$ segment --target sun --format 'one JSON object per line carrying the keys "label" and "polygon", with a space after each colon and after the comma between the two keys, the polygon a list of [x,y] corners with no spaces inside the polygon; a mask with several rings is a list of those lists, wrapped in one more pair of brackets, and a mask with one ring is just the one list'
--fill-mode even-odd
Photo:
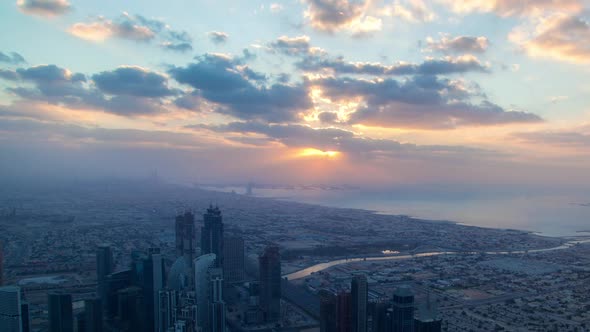
{"label": "sun", "polygon": [[312,148],[306,148],[301,150],[298,154],[298,156],[303,157],[322,157],[333,158],[338,157],[341,153],[342,152],[329,150],[327,151],[323,151],[318,149]]}

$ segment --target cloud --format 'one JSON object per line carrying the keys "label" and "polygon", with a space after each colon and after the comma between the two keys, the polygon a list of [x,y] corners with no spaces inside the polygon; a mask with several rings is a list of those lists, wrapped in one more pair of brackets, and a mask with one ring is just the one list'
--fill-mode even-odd
{"label": "cloud", "polygon": [[312,27],[318,30],[331,33],[342,30],[346,30],[357,36],[367,35],[373,32],[381,30],[382,26],[381,19],[367,14],[371,2],[367,0],[303,0],[308,5],[304,15]]}
{"label": "cloud", "polygon": [[558,14],[545,18],[539,19],[536,23],[526,24],[516,28],[509,34],[509,40],[518,45],[529,55],[535,57],[544,57],[577,63],[585,63],[590,62],[590,24],[588,18],[581,15],[573,15]]}
{"label": "cloud", "polygon": [[14,52],[6,53],[0,52],[0,62],[8,63],[9,64],[16,65],[21,64],[26,62],[23,56],[22,56],[18,53]]}
{"label": "cloud", "polygon": [[23,13],[46,17],[53,17],[63,15],[71,10],[71,6],[68,0],[17,0],[16,4]]}
{"label": "cloud", "polygon": [[401,1],[397,0],[395,3],[390,6],[384,8],[382,11],[384,15],[389,16],[397,17],[402,19],[405,21],[413,23],[430,22],[436,19],[436,14],[421,0],[411,0]]}
{"label": "cloud", "polygon": [[169,27],[166,23],[160,20],[147,18],[140,15],[131,15],[125,12],[115,19],[109,19],[102,16],[97,17],[94,21],[88,22],[79,22],[72,25],[67,31],[73,35],[79,38],[97,42],[106,40],[112,38],[116,38],[130,40],[138,42],[150,42],[154,40],[159,40],[162,48],[166,50],[185,52],[192,49],[192,38],[187,32],[174,30]]}
{"label": "cloud", "polygon": [[516,16],[536,16],[548,11],[567,12],[577,12],[583,9],[583,5],[580,0],[465,0],[461,1],[449,0],[437,0],[448,6],[453,12],[463,14],[475,12],[491,12],[503,17]]}
{"label": "cloud", "polygon": [[208,33],[209,39],[215,44],[222,44],[228,41],[229,36],[227,33],[223,32],[216,31],[212,31]]}
{"label": "cloud", "polygon": [[272,3],[270,6],[270,11],[273,13],[277,13],[283,10],[284,8],[281,4],[277,3]]}
{"label": "cloud", "polygon": [[489,46],[489,41],[486,37],[480,36],[481,37],[467,36],[458,36],[453,38],[443,35],[441,39],[437,41],[430,37],[426,38],[426,49],[431,52],[452,53],[467,53],[471,54],[476,53],[485,53]]}
{"label": "cloud", "polygon": [[[352,156],[374,157],[387,155],[392,156],[400,156],[400,154],[421,154],[430,155],[434,153],[486,153],[487,151],[474,148],[458,146],[420,146],[412,144],[403,144],[397,141],[388,139],[376,139],[362,136],[351,131],[333,127],[315,128],[306,125],[296,124],[270,124],[259,122],[232,122],[220,125],[192,125],[187,128],[200,129],[206,129],[221,133],[252,134],[264,135],[269,142],[277,142],[292,148],[314,148],[326,151],[340,151]],[[261,144],[258,139],[257,144]]]}
{"label": "cloud", "polygon": [[473,72],[488,73],[489,69],[487,65],[482,64],[475,56],[470,55],[466,55],[455,57],[446,57],[438,59],[428,59],[420,64],[405,63],[403,62],[392,65],[386,65],[379,63],[357,62],[349,62],[340,57],[334,58],[323,56],[310,55],[303,58],[295,64],[301,70],[315,72],[325,70],[329,70],[337,74],[348,74],[371,75],[381,76],[388,75],[443,75]]}
{"label": "cloud", "polygon": [[310,37],[304,35],[302,36],[293,37],[283,36],[279,37],[276,41],[270,43],[269,47],[271,51],[278,52],[282,54],[293,56],[304,55],[311,53]]}
{"label": "cloud", "polygon": [[106,71],[93,75],[92,78],[98,88],[104,92],[109,94],[137,96],[142,97],[162,97],[176,94],[176,92],[170,89],[167,84],[167,79],[164,75],[150,71],[141,67],[131,66],[123,66],[111,71]]}
{"label": "cloud", "polygon": [[313,81],[309,84],[321,88],[323,96],[335,102],[350,100],[354,98],[362,98],[356,110],[348,115],[348,124],[361,124],[370,126],[400,128],[449,129],[465,126],[501,125],[515,123],[533,123],[543,121],[540,117],[531,113],[516,111],[507,111],[497,105],[485,100],[478,104],[471,103],[474,94],[456,81],[428,76],[417,76],[412,79],[400,82],[393,79],[377,80],[370,80],[346,78],[326,78]]}
{"label": "cloud", "polygon": [[[168,73],[178,82],[193,87],[195,91],[191,95],[197,94],[208,101],[218,105],[217,112],[242,119],[259,119],[274,122],[279,122],[295,120],[298,113],[305,111],[312,106],[308,93],[307,87],[303,84],[292,85],[282,84],[268,84],[264,75],[258,73],[243,65],[242,59],[213,54],[206,54],[197,58],[197,62],[191,63],[184,67],[172,67]],[[179,104],[184,104],[184,99]]]}
{"label": "cloud", "polygon": [[167,82],[161,74],[153,73],[137,67],[127,67],[119,68],[111,72],[105,72],[92,76],[96,81],[91,84],[85,75],[80,73],[75,73],[55,65],[41,65],[28,68],[20,68],[14,71],[3,70],[0,74],[0,78],[23,83],[32,83],[34,87],[11,87],[6,89],[24,100],[60,105],[75,109],[93,109],[125,116],[144,114],[152,114],[165,112],[164,102],[160,97],[168,96],[175,93],[167,87]]}
{"label": "cloud", "polygon": [[512,136],[524,142],[539,145],[537,144],[574,148],[587,150],[590,145],[590,126],[581,126],[583,127],[573,128],[569,130],[543,131],[515,133]]}

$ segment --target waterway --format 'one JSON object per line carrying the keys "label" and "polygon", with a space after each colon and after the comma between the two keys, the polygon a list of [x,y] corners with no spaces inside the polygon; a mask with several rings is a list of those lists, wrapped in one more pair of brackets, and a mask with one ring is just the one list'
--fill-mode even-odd
{"label": "waterway", "polygon": [[471,255],[486,253],[484,254],[496,255],[521,254],[552,251],[567,249],[579,244],[590,242],[590,239],[586,239],[582,240],[572,240],[556,247],[526,250],[502,251],[437,251],[412,254],[406,254],[387,256],[381,256],[349,258],[339,259],[322,263],[319,263],[295,272],[282,276],[290,280],[294,280],[306,277],[313,273],[322,271],[334,266],[356,262],[365,261],[401,260],[424,257],[444,255],[473,254]]}

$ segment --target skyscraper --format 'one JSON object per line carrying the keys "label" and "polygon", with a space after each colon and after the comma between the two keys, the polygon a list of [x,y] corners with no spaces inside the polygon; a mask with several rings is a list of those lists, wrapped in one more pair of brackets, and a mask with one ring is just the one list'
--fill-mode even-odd
{"label": "skyscraper", "polygon": [[30,314],[29,303],[23,301],[22,303],[21,301],[21,318],[22,332],[30,332],[31,328],[30,323]]}
{"label": "skyscraper", "polygon": [[158,300],[159,291],[163,288],[164,270],[162,259],[159,248],[150,248],[148,254],[136,254],[133,260],[134,280],[134,284],[142,289],[143,295],[142,294],[144,307],[141,315],[149,331],[156,331],[156,327],[158,326],[159,312],[157,304]]}
{"label": "skyscraper", "polygon": [[107,276],[113,272],[114,262],[112,252],[110,246],[105,244],[100,246],[97,248],[96,257],[97,284],[97,290],[98,296],[102,301],[104,307],[106,308],[107,304],[108,291],[107,280]]}
{"label": "skyscraper", "polygon": [[159,290],[159,298],[158,305],[159,309],[158,316],[158,332],[167,332],[169,327],[173,327],[176,320],[176,309],[179,304],[179,295],[177,291],[173,290]]}
{"label": "skyscraper", "polygon": [[223,276],[221,268],[210,268],[208,272],[209,285],[208,308],[208,322],[207,327],[209,332],[225,332],[225,304],[223,300]]}
{"label": "skyscraper", "polygon": [[101,300],[98,298],[91,298],[84,301],[84,318],[83,320],[84,332],[103,332],[103,313]]}
{"label": "skyscraper", "polygon": [[218,207],[210,206],[204,215],[204,225],[201,231],[201,255],[212,253],[216,255],[215,267],[224,267],[224,250],[223,227],[222,217],[221,212]]}
{"label": "skyscraper", "polygon": [[418,310],[418,314],[414,321],[415,325],[415,332],[441,332],[442,326],[442,320],[438,318],[438,314],[437,309],[436,302],[432,301],[430,293],[429,293],[426,300],[424,304],[419,306]]}
{"label": "skyscraper", "polygon": [[73,317],[72,300],[71,294],[56,292],[48,294],[49,327],[49,332],[73,332],[73,327],[74,321]]}
{"label": "skyscraper", "polygon": [[223,267],[224,281],[227,283],[235,283],[244,281],[244,265],[245,261],[244,252],[244,241],[242,237],[234,236],[224,238],[224,260]]}
{"label": "skyscraper", "polygon": [[279,249],[277,246],[272,245],[267,247],[259,258],[260,294],[260,303],[263,320],[266,322],[274,322],[280,320],[281,310],[281,265]]}
{"label": "skyscraper", "polygon": [[368,288],[367,279],[364,274],[359,274],[353,276],[351,283],[352,309],[352,332],[367,332],[367,315],[368,293]]}
{"label": "skyscraper", "polygon": [[337,332],[337,299],[336,295],[332,292],[327,290],[322,290],[319,292],[320,304],[320,332]]}
{"label": "skyscraper", "polygon": [[194,216],[192,212],[187,211],[183,214],[177,216],[175,221],[176,241],[176,251],[177,257],[184,256],[187,262],[192,263],[195,250],[195,233]]}
{"label": "skyscraper", "polygon": [[196,294],[197,306],[198,310],[197,315],[197,322],[199,327],[203,328],[207,325],[208,317],[207,312],[209,293],[209,269],[214,266],[216,259],[215,254],[211,253],[197,257],[194,262],[195,270],[195,278],[194,276]]}
{"label": "skyscraper", "polygon": [[391,301],[380,301],[372,304],[371,317],[372,315],[372,332],[391,332],[392,327],[391,316]]}
{"label": "skyscraper", "polygon": [[341,291],[337,296],[337,332],[352,332],[352,297],[350,292]]}
{"label": "skyscraper", "polygon": [[3,244],[1,240],[0,242],[0,287],[3,286],[4,282],[4,278],[3,265],[4,261],[3,250]]}
{"label": "skyscraper", "polygon": [[21,301],[20,288],[15,286],[7,286],[3,287],[0,287],[0,331],[5,332],[22,332],[21,307]]}
{"label": "skyscraper", "polygon": [[410,287],[406,286],[399,286],[394,292],[392,306],[392,332],[414,332],[414,296]]}

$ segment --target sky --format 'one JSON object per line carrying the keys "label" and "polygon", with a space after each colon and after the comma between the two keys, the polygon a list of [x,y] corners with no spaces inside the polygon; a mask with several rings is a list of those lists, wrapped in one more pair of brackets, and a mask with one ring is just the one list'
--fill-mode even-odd
{"label": "sky", "polygon": [[494,187],[584,189],[590,184],[590,0],[390,0],[386,1],[334,0],[252,1],[177,0],[159,1],[10,0],[0,2],[0,115],[0,173],[6,178],[31,177],[64,177],[145,176],[156,170],[169,180],[204,183],[244,183],[249,181],[289,184],[350,184],[368,186],[413,186],[444,185],[482,188]]}

